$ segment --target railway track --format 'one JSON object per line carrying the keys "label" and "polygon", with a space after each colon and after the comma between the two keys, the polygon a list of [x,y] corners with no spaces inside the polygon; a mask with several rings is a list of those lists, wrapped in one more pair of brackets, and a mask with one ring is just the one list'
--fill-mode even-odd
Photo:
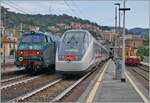
{"label": "railway track", "polygon": [[[13,101],[18,102],[57,102],[62,100],[60,99],[62,99],[74,90],[74,88],[78,87],[79,85],[92,75],[98,73],[95,71],[99,71],[100,70],[92,69],[94,70],[85,75],[79,78],[80,77],[74,78],[76,77],[62,78],[56,79],[56,80],[51,82],[48,84],[33,91],[31,91],[25,94],[11,100],[8,102],[15,102]],[[96,66],[95,68],[97,68]]]}
{"label": "railway track", "polygon": [[142,83],[145,88],[149,89],[149,72],[148,68],[144,68],[140,66],[136,66],[132,67],[133,66],[127,66],[127,68],[129,71],[130,72]]}
{"label": "railway track", "polygon": [[10,84],[5,85],[1,87],[1,98],[2,102],[6,102],[18,97],[18,96],[23,95],[33,90],[37,90],[35,89],[42,87],[43,85],[47,85],[50,82],[57,79],[58,78],[60,78],[60,76],[56,74],[46,75],[48,74],[41,74],[43,75],[33,76],[35,77],[30,77],[30,78],[15,82],[14,82]]}
{"label": "railway track", "polygon": [[[23,83],[27,83],[27,82],[38,78],[44,75],[40,75],[38,76],[30,77],[22,80],[11,83],[9,83],[5,85],[2,84],[6,82],[4,82],[2,83],[1,90],[4,89],[9,88],[15,85],[17,85]],[[7,82],[8,82],[8,81],[7,80]]]}
{"label": "railway track", "polygon": [[4,81],[11,79],[9,78],[11,78],[22,75],[26,74],[26,72],[24,68],[23,68],[19,70],[17,70],[17,69],[13,71],[3,72],[1,74],[1,78],[2,80],[1,81],[5,80]]}
{"label": "railway track", "polygon": [[147,72],[149,72],[149,67],[140,65],[137,65],[138,68],[143,70]]}
{"label": "railway track", "polygon": [[20,75],[22,76],[17,76],[6,79],[1,80],[1,83],[7,82],[17,79],[27,76],[25,75]]}
{"label": "railway track", "polygon": [[9,102],[15,101],[24,102],[28,101],[33,102],[39,101],[37,102],[56,102],[60,100],[66,95],[74,88],[80,84],[83,80],[89,76],[92,72],[89,73],[78,79],[77,78],[75,79],[67,79],[69,78],[58,79],[38,89],[32,92],[31,92],[19,97],[12,100]]}
{"label": "railway track", "polygon": [[[65,77],[61,77],[61,76],[57,74],[45,75],[41,76],[37,76],[33,77],[34,79],[29,80],[27,79],[22,81],[18,81],[16,84],[15,82],[10,85],[6,85],[1,87],[1,98],[2,102],[36,102],[34,101],[43,102],[55,102],[63,100],[62,98],[64,98],[71,94],[75,89],[73,88],[81,87],[79,86],[89,78],[97,74],[97,71],[99,71],[102,69],[94,69],[94,70],[90,72],[82,77],[71,77],[67,78]],[[91,80],[90,78],[89,81]],[[96,66],[95,68],[97,68]]]}
{"label": "railway track", "polygon": [[148,69],[144,68],[140,67],[142,66],[138,66],[135,68],[133,68],[131,69],[143,78],[148,81],[149,81],[149,73]]}
{"label": "railway track", "polygon": [[21,75],[13,77],[6,79],[1,80],[1,86],[2,86],[13,83],[19,81],[24,80],[22,79],[31,78],[29,76],[25,74],[26,75]]}

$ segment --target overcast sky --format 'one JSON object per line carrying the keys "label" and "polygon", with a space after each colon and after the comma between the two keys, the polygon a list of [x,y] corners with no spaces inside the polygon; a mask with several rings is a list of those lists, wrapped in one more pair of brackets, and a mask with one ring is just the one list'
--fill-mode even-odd
{"label": "overcast sky", "polygon": [[[110,26],[114,26],[114,13],[115,7],[114,3],[118,2],[121,3],[121,8],[123,5],[123,0],[96,0],[92,1],[88,0],[84,1],[85,0],[68,0],[70,1],[64,0],[48,0],[50,1],[42,0],[37,0],[32,1],[24,0],[3,0],[1,4],[2,5],[5,7],[10,8],[9,10],[21,13],[38,14],[56,14],[58,15],[63,14],[67,14],[72,16],[76,16],[83,19],[87,19],[93,22],[95,22],[99,24],[99,25]],[[131,11],[127,11],[126,16],[126,27],[130,29],[131,28],[137,27],[148,28],[149,26],[149,1],[147,0],[128,0],[126,3],[126,7],[130,7],[131,9]]]}

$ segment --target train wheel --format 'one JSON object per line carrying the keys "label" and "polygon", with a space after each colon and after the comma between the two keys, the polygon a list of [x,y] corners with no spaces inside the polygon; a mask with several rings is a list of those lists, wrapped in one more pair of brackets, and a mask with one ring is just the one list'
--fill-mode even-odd
{"label": "train wheel", "polygon": [[30,65],[26,67],[26,69],[27,73],[32,75],[37,73],[38,67],[35,65]]}
{"label": "train wheel", "polygon": [[36,74],[38,70],[38,65],[33,65],[32,68],[32,74]]}
{"label": "train wheel", "polygon": [[29,65],[28,66],[27,65],[25,69],[28,74],[32,74],[32,67],[33,66]]}

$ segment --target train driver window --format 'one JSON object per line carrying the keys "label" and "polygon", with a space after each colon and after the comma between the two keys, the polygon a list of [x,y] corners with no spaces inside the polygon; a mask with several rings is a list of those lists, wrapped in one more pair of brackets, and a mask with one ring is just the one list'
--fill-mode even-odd
{"label": "train driver window", "polygon": [[45,36],[45,40],[47,41],[44,42],[48,42],[48,38],[49,37]]}

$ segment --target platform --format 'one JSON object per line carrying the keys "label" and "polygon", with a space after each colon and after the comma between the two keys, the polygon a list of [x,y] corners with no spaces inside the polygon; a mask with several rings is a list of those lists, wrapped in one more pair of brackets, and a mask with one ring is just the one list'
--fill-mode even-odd
{"label": "platform", "polygon": [[4,73],[8,73],[18,71],[24,70],[24,68],[17,68],[16,66],[12,66],[10,67],[1,67],[1,73],[3,74]]}
{"label": "platform", "polygon": [[[129,102],[144,103],[143,99],[141,97],[133,87],[128,80],[125,82],[121,82],[120,80],[116,80],[114,79],[115,75],[115,66],[114,62],[110,60],[109,64],[108,65],[105,73],[102,80],[100,81],[98,81],[98,79],[97,78],[102,74],[100,73],[96,76],[94,80],[92,80],[90,84],[87,88],[86,90],[79,99],[79,102],[110,102],[110,103],[113,102],[125,102],[123,103]],[[94,88],[96,83],[97,82],[99,82],[98,89]],[[89,100],[89,95],[92,93],[93,99],[91,96]],[[93,90],[96,92],[92,92],[92,90]],[[96,96],[93,96],[94,95]]]}
{"label": "platform", "polygon": [[143,62],[141,62],[142,65],[149,66],[149,63]]}

